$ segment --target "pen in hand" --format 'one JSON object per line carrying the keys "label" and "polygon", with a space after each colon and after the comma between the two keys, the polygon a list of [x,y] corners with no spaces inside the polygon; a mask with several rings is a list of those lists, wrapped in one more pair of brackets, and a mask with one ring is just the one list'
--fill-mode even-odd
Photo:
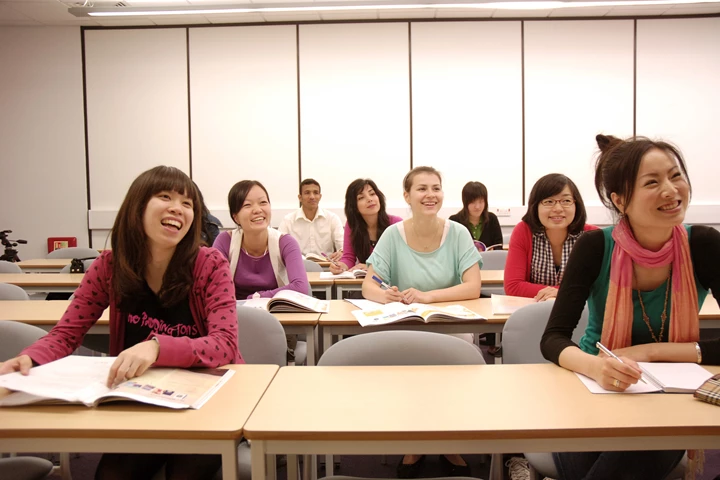
{"label": "pen in hand", "polygon": [[[622,360],[613,353],[606,347],[601,343],[600,342],[596,342],[596,347],[604,353],[609,356],[617,360],[621,363],[625,364]],[[646,384],[647,384],[641,373],[640,381],[641,381]]]}
{"label": "pen in hand", "polygon": [[323,257],[332,264],[336,266],[338,266],[337,262],[336,261],[331,259],[326,253],[322,252],[321,253],[322,257]]}
{"label": "pen in hand", "polygon": [[384,291],[385,290],[392,288],[380,278],[374,275],[372,276],[372,280],[376,281]]}

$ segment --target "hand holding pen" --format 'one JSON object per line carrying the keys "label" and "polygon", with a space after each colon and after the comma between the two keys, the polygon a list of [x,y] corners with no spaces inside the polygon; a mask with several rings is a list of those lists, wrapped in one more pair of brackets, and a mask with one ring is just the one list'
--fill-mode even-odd
{"label": "hand holding pen", "polygon": [[384,282],[382,279],[375,275],[372,275],[372,280],[378,283],[380,287],[384,292],[385,299],[385,303],[398,302],[403,302],[403,296],[396,286],[391,286]]}
{"label": "hand holding pen", "polygon": [[321,256],[331,263],[333,265],[337,267],[339,267],[339,266],[336,261],[330,258],[326,253],[322,252],[321,251]]}
{"label": "hand holding pen", "polygon": [[633,384],[637,383],[638,380],[647,383],[642,376],[642,372],[634,361],[626,358],[624,360],[618,357],[600,342],[596,342],[596,347],[607,356],[607,361],[604,362],[600,373],[600,379],[595,378],[605,390],[623,391]]}

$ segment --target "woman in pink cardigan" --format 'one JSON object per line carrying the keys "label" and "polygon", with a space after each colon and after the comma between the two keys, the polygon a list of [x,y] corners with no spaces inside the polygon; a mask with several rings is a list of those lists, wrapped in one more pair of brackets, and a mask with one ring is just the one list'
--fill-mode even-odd
{"label": "woman in pink cardigan", "polygon": [[[237,344],[237,323],[234,289],[227,262],[217,250],[201,246],[202,203],[197,189],[188,176],[176,168],[160,166],[143,173],[133,182],[118,212],[112,231],[112,250],[103,252],[90,266],[68,309],[55,327],[45,336],[21,352],[19,356],[0,364],[0,374],[16,371],[26,374],[33,365],[44,364],[69,355],[80,346],[84,336],[106,309],[110,307],[110,356],[117,356],[106,383],[113,386],[140,375],[150,367],[217,367],[231,363],[243,363]],[[96,479],[149,478],[165,464],[168,478],[211,478],[220,465],[220,456],[200,455],[104,454],[96,472]]]}
{"label": "woman in pink cardigan", "polygon": [[516,225],[512,233],[504,274],[504,289],[508,295],[530,297],[538,301],[544,301],[556,297],[569,255],[576,240],[585,231],[597,229],[594,225],[586,224],[586,212],[582,198],[574,182],[564,175],[553,173],[540,178],[532,188],[528,203],[528,209],[521,222]]}

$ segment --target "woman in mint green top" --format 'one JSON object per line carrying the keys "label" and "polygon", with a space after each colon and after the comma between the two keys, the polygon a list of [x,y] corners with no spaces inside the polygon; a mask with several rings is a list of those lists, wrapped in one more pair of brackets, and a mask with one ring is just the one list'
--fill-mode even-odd
{"label": "woman in mint green top", "polygon": [[[372,254],[366,261],[368,268],[362,288],[363,297],[381,303],[402,302],[407,304],[465,300],[479,298],[481,287],[480,267],[482,260],[467,229],[461,225],[438,217],[443,201],[442,181],[439,172],[430,167],[417,167],[408,173],[403,181],[405,199],[412,211],[412,218],[389,226],[380,238]],[[448,454],[439,457],[446,476],[471,476],[470,468],[460,455]],[[423,456],[406,454],[397,466],[398,478],[417,478],[420,473]],[[390,288],[383,289],[372,276],[380,277]]]}
{"label": "woman in mint green top", "polygon": [[[417,167],[407,174],[404,181],[404,196],[412,211],[412,218],[388,227],[379,240],[372,254],[367,260],[368,272],[362,287],[363,297],[378,302],[429,303],[479,298],[481,286],[480,271],[482,260],[467,229],[456,223],[437,217],[444,198],[439,172],[430,167]],[[383,289],[372,276],[379,277],[392,288]]]}

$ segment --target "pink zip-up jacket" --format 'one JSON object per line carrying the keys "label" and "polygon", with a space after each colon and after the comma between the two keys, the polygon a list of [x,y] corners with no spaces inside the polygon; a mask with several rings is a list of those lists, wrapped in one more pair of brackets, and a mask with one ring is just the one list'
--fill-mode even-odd
{"label": "pink zip-up jacket", "polygon": [[[244,363],[237,346],[238,334],[234,288],[227,260],[214,248],[200,247],[193,271],[193,284],[188,294],[190,307],[194,321],[202,336],[196,338],[155,335],[159,342],[159,355],[154,365],[158,367],[216,367],[228,364]],[[123,315],[117,307],[111,285],[113,259],[111,251],[104,251],[92,264],[85,274],[81,284],[75,291],[75,297],[59,322],[48,334],[21,352],[30,356],[35,363],[44,364],[69,355],[79,347],[86,333],[100,317],[106,308],[110,306],[110,356],[116,356],[123,350],[125,325],[127,321],[127,314]]]}

